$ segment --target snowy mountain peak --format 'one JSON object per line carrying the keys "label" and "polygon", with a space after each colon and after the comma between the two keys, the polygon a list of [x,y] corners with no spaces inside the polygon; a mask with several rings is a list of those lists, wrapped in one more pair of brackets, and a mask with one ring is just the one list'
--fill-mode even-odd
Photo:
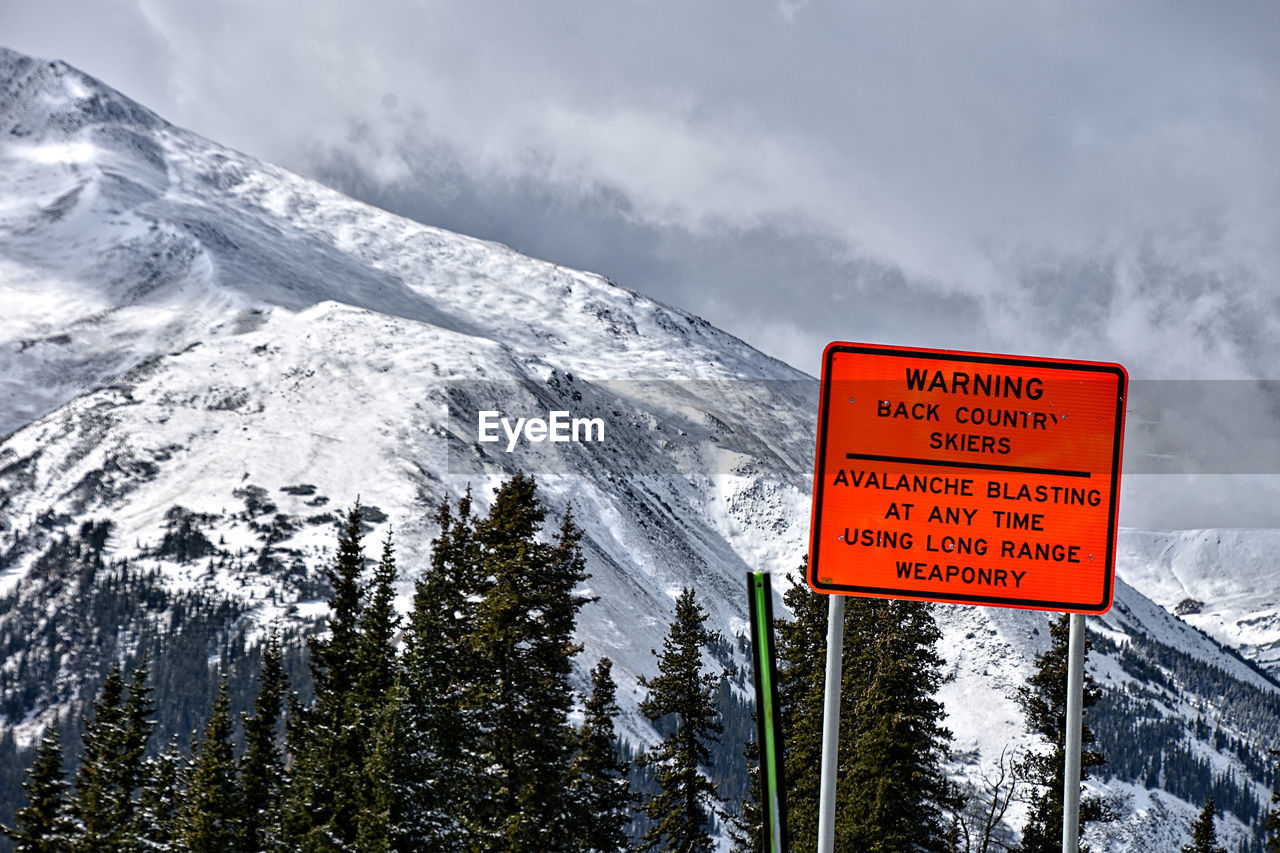
{"label": "snowy mountain peak", "polygon": [[104,85],[62,63],[41,62],[6,50],[0,57],[0,112],[10,131],[0,141],[0,272],[7,282],[7,314],[0,322],[0,435],[152,356],[232,332],[275,308],[297,312],[325,302],[338,302],[497,343],[516,360],[549,358],[581,376],[612,379],[717,378],[804,379],[800,374],[700,320],[594,276],[525,257],[509,249],[404,220],[170,125]]}
{"label": "snowy mountain peak", "polygon": [[108,86],[61,61],[43,61],[0,46],[0,133],[10,137],[39,139],[59,133],[68,134],[92,125],[122,124],[137,129],[154,129],[169,126],[159,116]]}

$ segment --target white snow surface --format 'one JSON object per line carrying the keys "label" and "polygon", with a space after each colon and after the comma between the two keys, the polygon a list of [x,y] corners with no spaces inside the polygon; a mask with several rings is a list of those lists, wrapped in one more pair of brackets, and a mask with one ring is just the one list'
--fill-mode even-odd
{"label": "white snow surface", "polygon": [[[584,532],[593,602],[580,612],[581,676],[601,654],[611,656],[624,710],[623,737],[642,744],[654,735],[635,709],[640,675],[652,673],[676,593],[693,585],[715,624],[730,635],[744,627],[744,571],[770,570],[779,594],[807,549],[817,383],[697,318],[592,275],[526,257],[511,249],[404,220],[168,124],[144,108],[63,63],[36,61],[0,48],[0,437],[0,556],[0,593],[14,590],[28,569],[41,515],[113,519],[112,553],[131,557],[161,537],[165,512],[176,505],[224,518],[207,533],[234,549],[261,546],[250,529],[226,518],[235,490],[257,484],[289,517],[302,518],[362,503],[380,508],[393,528],[405,593],[427,559],[435,506],[470,489],[483,508],[494,486],[520,467],[534,471],[554,524],[569,503]],[[1154,637],[1274,694],[1275,686],[1208,637],[1275,667],[1280,630],[1272,557],[1280,531],[1121,532],[1116,607],[1090,627],[1119,642],[1133,635]],[[949,679],[942,692],[955,738],[957,779],[988,772],[1003,748],[1032,749],[1015,696],[1048,641],[1046,614],[1008,609],[939,607]],[[1176,850],[1200,806],[1126,784],[1095,786],[1127,802],[1124,820],[1091,837],[1097,850]],[[527,418],[560,409],[606,421],[604,442],[530,446],[513,453],[476,439],[475,411],[489,407]],[[286,618],[288,598],[266,578],[213,576],[207,568],[142,557],[176,585],[212,584],[258,603],[257,622]],[[333,525],[303,525],[284,544],[313,559],[325,559]],[[1093,672],[1108,688],[1130,679],[1110,658],[1094,657]],[[1189,597],[1204,603],[1185,623],[1167,612]],[[1242,836],[1242,825],[1226,818],[1221,830],[1228,841]],[[319,612],[318,602],[293,602],[295,616]],[[281,491],[298,483],[315,486],[310,495]]]}
{"label": "white snow surface", "polygon": [[1181,614],[1181,618],[1225,645],[1239,649],[1243,655],[1274,674],[1280,674],[1280,530],[1216,529],[1166,532],[1124,531],[1118,542],[1118,558],[1122,576],[1159,605]]}

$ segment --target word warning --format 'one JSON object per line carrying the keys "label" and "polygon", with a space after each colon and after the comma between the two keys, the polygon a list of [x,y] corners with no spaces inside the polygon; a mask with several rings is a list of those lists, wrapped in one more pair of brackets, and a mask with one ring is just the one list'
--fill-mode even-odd
{"label": "word warning", "polygon": [[817,592],[1101,614],[1111,607],[1127,372],[1118,364],[890,347],[835,342],[824,351],[808,581]]}

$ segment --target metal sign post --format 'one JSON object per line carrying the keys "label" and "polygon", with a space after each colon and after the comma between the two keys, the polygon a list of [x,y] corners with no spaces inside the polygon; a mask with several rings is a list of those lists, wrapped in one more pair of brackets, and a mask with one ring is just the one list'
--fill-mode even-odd
{"label": "metal sign post", "polygon": [[1068,660],[1064,787],[1064,813],[1062,853],[1078,853],[1079,813],[1083,694],[1083,674],[1085,627],[1085,615],[1078,613],[1071,613],[1069,625]]}
{"label": "metal sign post", "polygon": [[836,781],[837,774],[843,644],[843,633],[845,601],[842,595],[832,595],[829,599],[829,619],[825,678],[818,834],[817,853],[833,853],[834,845]]}

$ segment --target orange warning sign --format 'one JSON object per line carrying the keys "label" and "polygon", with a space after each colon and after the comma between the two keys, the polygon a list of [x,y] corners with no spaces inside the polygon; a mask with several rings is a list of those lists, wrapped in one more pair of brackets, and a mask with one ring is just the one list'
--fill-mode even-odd
{"label": "orange warning sign", "polygon": [[1119,364],[918,349],[834,342],[824,351],[808,581],[817,592],[1101,614],[1111,607],[1127,373]]}

